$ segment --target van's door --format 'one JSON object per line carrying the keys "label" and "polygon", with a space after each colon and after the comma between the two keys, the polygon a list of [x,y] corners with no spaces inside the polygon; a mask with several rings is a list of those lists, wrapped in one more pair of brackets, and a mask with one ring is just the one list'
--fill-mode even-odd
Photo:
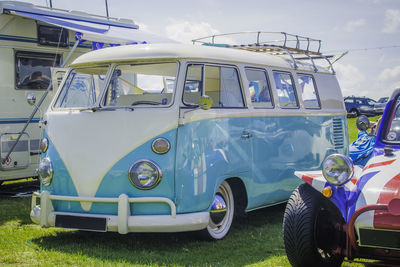
{"label": "van's door", "polygon": [[[249,129],[249,123],[246,117],[247,111],[244,102],[237,69],[230,66],[224,66],[200,64],[189,64],[187,68],[183,96],[183,102],[180,112],[180,127],[178,128],[176,166],[176,191],[178,203],[178,212],[191,212],[207,209],[210,205],[217,186],[225,179],[229,177],[250,176],[252,156],[251,149],[251,138],[252,134]],[[212,108],[206,110],[198,107],[198,100],[206,95],[213,100]]]}

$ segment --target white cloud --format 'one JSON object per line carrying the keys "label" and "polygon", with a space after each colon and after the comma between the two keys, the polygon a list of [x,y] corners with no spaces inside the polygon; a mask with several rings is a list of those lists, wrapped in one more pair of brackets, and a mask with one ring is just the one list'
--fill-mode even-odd
{"label": "white cloud", "polygon": [[385,24],[383,30],[382,28],[382,32],[387,33],[393,33],[398,31],[399,30],[400,22],[400,10],[396,9],[387,9],[385,13]]}
{"label": "white cloud", "polygon": [[348,32],[352,32],[356,31],[356,29],[365,25],[365,19],[362,18],[358,20],[353,20],[348,22],[344,28],[344,30]]}
{"label": "white cloud", "polygon": [[183,21],[181,22],[177,22],[170,24],[165,27],[166,33],[169,38],[183,43],[192,43],[191,41],[194,39],[206,36],[214,35],[219,33],[218,30],[214,29],[210,24],[205,22],[197,23],[191,23],[187,21]]}
{"label": "white cloud", "polygon": [[363,88],[362,84],[365,80],[365,76],[353,65],[349,64],[345,64],[335,63],[334,67],[337,73],[337,77],[340,84],[344,96],[353,95],[366,95],[367,91]]}
{"label": "white cloud", "polygon": [[139,28],[141,31],[150,32],[149,27],[147,24],[135,21],[134,20],[135,24],[139,25]]}
{"label": "white cloud", "polygon": [[397,67],[389,69],[390,68],[385,69],[380,73],[378,77],[379,81],[393,81],[397,79],[400,80],[400,66],[397,66]]}

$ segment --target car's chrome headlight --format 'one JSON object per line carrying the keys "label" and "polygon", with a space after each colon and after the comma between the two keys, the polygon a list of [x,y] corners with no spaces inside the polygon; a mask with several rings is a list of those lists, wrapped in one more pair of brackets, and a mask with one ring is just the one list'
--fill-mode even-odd
{"label": "car's chrome headlight", "polygon": [[143,190],[151,189],[158,185],[161,179],[162,175],[160,168],[153,162],[149,160],[141,160],[134,163],[131,167],[129,171],[129,177],[132,184],[136,187]]}
{"label": "car's chrome headlight", "polygon": [[43,154],[44,153],[47,151],[48,147],[48,143],[49,143],[47,138],[43,138],[41,141],[40,148]]}
{"label": "car's chrome headlight", "polygon": [[43,185],[47,186],[51,183],[53,175],[53,171],[52,164],[50,158],[46,157],[47,158],[43,158],[39,164],[38,171],[39,178]]}
{"label": "car's chrome headlight", "polygon": [[332,154],[325,159],[322,165],[322,169],[323,175],[327,181],[333,185],[341,185],[345,183],[353,176],[354,168],[352,160],[348,157],[340,154]]}

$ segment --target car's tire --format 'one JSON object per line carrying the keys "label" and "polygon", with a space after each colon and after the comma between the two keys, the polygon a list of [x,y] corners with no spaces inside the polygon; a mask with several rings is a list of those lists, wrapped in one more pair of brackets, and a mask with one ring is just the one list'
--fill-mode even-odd
{"label": "car's tire", "polygon": [[233,193],[229,184],[227,181],[223,181],[218,188],[216,193],[214,197],[213,203],[210,212],[210,217],[208,226],[206,228],[199,232],[202,238],[208,240],[219,240],[224,238],[228,233],[231,227],[233,221],[235,208],[234,205],[234,200]]}
{"label": "car's tire", "polygon": [[340,266],[343,261],[343,256],[339,254],[340,248],[344,246],[345,242],[345,234],[339,231],[338,227],[343,221],[341,214],[331,202],[325,198],[308,184],[301,184],[293,193],[288,201],[284,215],[283,226],[283,233],[284,243],[288,259],[292,266]]}
{"label": "car's tire", "polygon": [[358,110],[356,109],[352,109],[350,112],[351,115],[352,113],[352,117],[358,117],[360,114]]}

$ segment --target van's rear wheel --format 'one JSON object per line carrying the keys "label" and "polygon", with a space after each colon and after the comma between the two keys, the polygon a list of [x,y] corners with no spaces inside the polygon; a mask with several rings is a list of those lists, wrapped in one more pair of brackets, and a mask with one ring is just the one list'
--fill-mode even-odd
{"label": "van's rear wheel", "polygon": [[208,226],[200,232],[203,238],[210,240],[219,240],[224,238],[228,233],[232,224],[233,219],[234,215],[234,200],[232,191],[230,186],[228,182],[224,181],[219,187],[214,197],[213,203],[210,212],[210,217]]}

